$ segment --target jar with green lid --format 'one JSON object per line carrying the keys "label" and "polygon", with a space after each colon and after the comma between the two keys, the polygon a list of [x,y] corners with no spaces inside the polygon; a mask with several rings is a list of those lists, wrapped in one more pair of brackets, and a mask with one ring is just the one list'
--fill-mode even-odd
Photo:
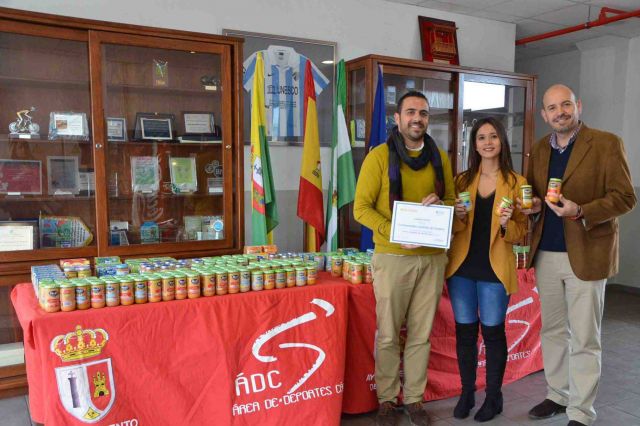
{"label": "jar with green lid", "polygon": [[120,284],[119,280],[111,278],[104,278],[105,288],[105,298],[106,306],[111,307],[120,305]]}
{"label": "jar with green lid", "polygon": [[52,313],[60,311],[60,288],[54,281],[48,282],[40,283],[40,288],[42,292],[43,298],[43,309],[48,313]]}
{"label": "jar with green lid", "polygon": [[77,277],[79,278],[83,278],[90,277],[91,275],[91,267],[88,265],[78,265],[80,266],[76,266]]}
{"label": "jar with green lid", "polygon": [[216,276],[216,295],[224,295],[228,294],[229,290],[229,276],[227,270],[224,268],[218,268],[215,270]]}
{"label": "jar with green lid", "polygon": [[343,259],[342,257],[338,255],[334,255],[331,259],[331,273],[332,277],[339,277],[342,275],[343,263]]}
{"label": "jar with green lid", "polygon": [[235,294],[240,292],[240,272],[238,266],[228,267],[228,294]]}
{"label": "jar with green lid", "polygon": [[124,276],[117,279],[119,283],[120,289],[120,304],[124,306],[128,306],[134,304],[135,300],[134,295],[136,285],[139,281],[141,284],[139,285],[146,285],[146,279],[140,275],[127,275],[129,276]]}
{"label": "jar with green lid", "polygon": [[355,261],[353,261],[351,267],[351,273],[350,280],[352,284],[362,284],[363,280],[363,263]]}
{"label": "jar with green lid", "polygon": [[147,283],[148,277],[147,273],[140,275],[134,280],[127,276],[122,278],[132,281],[133,285],[134,295],[134,300],[136,304],[142,304],[147,303],[148,299],[148,294]]}
{"label": "jar with green lid", "polygon": [[315,285],[317,281],[317,267],[314,262],[313,264],[309,265],[306,266],[307,284],[308,285]]}
{"label": "jar with green lid", "polygon": [[40,280],[39,281],[37,290],[38,292],[36,296],[37,297],[39,306],[44,310],[44,306],[45,294],[44,288],[54,283],[54,280],[49,278],[45,278]]}
{"label": "jar with green lid", "polygon": [[246,267],[240,267],[239,269],[240,281],[240,292],[242,293],[249,292],[251,289],[251,271]]}
{"label": "jar with green lid", "polygon": [[300,287],[301,286],[306,286],[307,282],[306,268],[301,266],[295,268],[296,276],[296,286]]}
{"label": "jar with green lid", "polygon": [[295,287],[296,285],[296,273],[295,268],[291,267],[287,267],[285,268],[286,280],[286,287],[288,288]]}
{"label": "jar with green lid", "polygon": [[191,299],[199,298],[201,294],[201,290],[200,273],[192,270],[193,271],[186,272],[187,278],[187,290],[188,298]]}
{"label": "jar with green lid", "polygon": [[216,293],[216,285],[215,274],[211,268],[206,268],[200,271],[200,279],[202,290],[202,295],[206,297],[214,296]]}
{"label": "jar with green lid", "polygon": [[271,290],[275,288],[275,270],[271,268],[265,268],[267,269],[263,269],[264,275],[264,289],[267,290]]}
{"label": "jar with green lid", "polygon": [[177,270],[169,273],[172,273],[175,279],[175,300],[183,300],[188,297],[188,293],[187,286],[188,286],[186,273],[182,270]]}
{"label": "jar with green lid", "polygon": [[369,284],[373,283],[373,276],[371,263],[370,261],[366,261],[364,262],[363,263],[363,279],[364,283]]}
{"label": "jar with green lid", "polygon": [[275,270],[275,288],[278,289],[286,288],[287,284],[286,272],[285,269],[280,268]]}
{"label": "jar with green lid", "polygon": [[75,285],[76,307],[77,310],[85,310],[91,308],[91,290],[90,283],[85,280],[76,280],[74,284]]}
{"label": "jar with green lid", "polygon": [[163,272],[158,274],[160,276],[162,284],[162,291],[161,296],[163,301],[170,301],[175,299],[175,278],[173,273],[169,272]]}
{"label": "jar with green lid", "polygon": [[147,295],[148,301],[152,303],[156,303],[162,301],[162,278],[160,273],[150,273],[146,274],[147,282]]}
{"label": "jar with green lid", "polygon": [[260,269],[256,269],[251,272],[251,287],[252,291],[260,291],[264,289],[264,274],[262,270]]}
{"label": "jar with green lid", "polygon": [[104,282],[94,282],[90,284],[91,292],[91,306],[93,309],[97,309],[105,307],[106,303],[105,296],[105,286]]}
{"label": "jar with green lid", "polygon": [[72,311],[76,309],[76,304],[75,285],[70,282],[70,281],[66,280],[59,285],[60,299],[60,307],[61,311],[66,312]]}

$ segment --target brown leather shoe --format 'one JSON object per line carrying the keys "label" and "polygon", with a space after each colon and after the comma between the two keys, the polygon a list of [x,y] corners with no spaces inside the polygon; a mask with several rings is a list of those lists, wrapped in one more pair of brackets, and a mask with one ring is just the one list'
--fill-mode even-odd
{"label": "brown leather shoe", "polygon": [[379,405],[378,411],[376,417],[376,426],[397,426],[396,409],[396,404],[390,401],[385,401]]}
{"label": "brown leather shoe", "polygon": [[566,411],[566,407],[555,402],[549,399],[545,399],[543,402],[537,405],[530,410],[528,414],[531,419],[545,419],[549,418]]}
{"label": "brown leather shoe", "polygon": [[431,423],[430,417],[424,408],[422,402],[416,402],[411,404],[405,405],[405,408],[410,419],[410,424],[413,426],[429,426]]}

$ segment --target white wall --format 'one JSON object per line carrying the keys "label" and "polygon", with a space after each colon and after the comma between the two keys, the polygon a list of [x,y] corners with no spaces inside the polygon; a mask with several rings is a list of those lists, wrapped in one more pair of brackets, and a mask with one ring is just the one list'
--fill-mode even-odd
{"label": "white wall", "polygon": [[[232,29],[337,42],[336,56],[347,60],[369,54],[377,54],[421,60],[421,50],[417,16],[422,15],[456,22],[461,65],[508,71],[513,71],[515,54],[515,25],[380,0],[325,0],[321,1],[303,0],[193,0],[189,1],[167,0],[95,0],[91,1],[67,0],[0,0],[0,6],[78,17],[218,34],[224,29]],[[271,151],[280,217],[283,225],[276,230],[276,242],[280,241],[284,250],[300,250],[302,246],[302,222],[295,216],[301,152],[299,147],[274,147]],[[324,188],[329,182],[330,149],[321,148]],[[251,241],[250,216],[246,215],[246,240]],[[245,170],[245,199],[250,187],[250,174]],[[245,164],[249,164],[249,149],[245,146]],[[285,229],[295,235],[282,235]]]}
{"label": "white wall", "polygon": [[[607,36],[581,42],[577,44],[578,50],[558,55],[549,56],[527,61],[518,61],[515,68],[519,72],[538,74],[538,109],[540,108],[541,96],[550,85],[556,83],[563,83],[573,88],[583,104],[582,118],[587,125],[609,131],[620,135],[624,141],[636,193],[640,196],[640,146],[637,142],[640,129],[640,37],[631,39]],[[620,218],[620,273],[609,282],[640,287],[640,263],[636,261],[640,249],[640,207]],[[541,137],[549,131],[539,114],[536,114],[536,136]]]}

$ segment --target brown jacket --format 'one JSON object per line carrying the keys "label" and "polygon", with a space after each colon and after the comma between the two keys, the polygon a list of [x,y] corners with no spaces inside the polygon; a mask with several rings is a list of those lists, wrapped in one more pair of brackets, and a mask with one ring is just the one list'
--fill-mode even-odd
{"label": "brown jacket", "polygon": [[[515,257],[513,253],[512,244],[521,243],[527,233],[527,219],[519,210],[515,209],[512,218],[508,223],[504,236],[501,235],[499,218],[494,212],[491,222],[490,246],[488,247],[490,264],[494,272],[506,289],[507,294],[512,294],[518,291],[518,285],[516,272]],[[449,259],[445,274],[446,279],[451,277],[460,267],[468,255],[471,239],[475,209],[468,213],[467,223],[463,222],[454,215],[453,230],[453,239],[448,253]],[[524,177],[516,174],[514,182],[509,183],[504,180],[501,173],[499,173],[496,188],[494,210],[500,204],[502,197],[507,197],[513,200],[518,196],[519,187],[527,183]],[[478,173],[466,191],[470,192],[472,205],[475,205],[480,173]]]}
{"label": "brown jacket", "polygon": [[[569,260],[573,271],[578,278],[587,281],[605,279],[618,273],[619,230],[618,217],[632,210],[637,202],[622,140],[614,134],[589,128],[583,124],[574,145],[563,179],[561,191],[565,198],[582,206],[584,219],[580,220],[563,219],[564,234]],[[548,173],[551,151],[549,135],[536,142],[529,159],[527,180],[533,187],[535,195],[543,199],[543,210],[539,221],[535,224],[532,238],[530,264],[533,259],[541,238],[546,206],[544,202],[548,181]]]}

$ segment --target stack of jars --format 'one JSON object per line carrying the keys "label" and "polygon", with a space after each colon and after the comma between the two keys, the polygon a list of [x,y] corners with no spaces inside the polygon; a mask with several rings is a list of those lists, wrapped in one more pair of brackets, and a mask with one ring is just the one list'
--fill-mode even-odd
{"label": "stack of jars", "polygon": [[327,254],[326,265],[327,272],[331,272],[333,277],[341,277],[353,284],[372,283],[373,281],[370,256],[365,253],[355,253],[349,254],[331,253]]}

